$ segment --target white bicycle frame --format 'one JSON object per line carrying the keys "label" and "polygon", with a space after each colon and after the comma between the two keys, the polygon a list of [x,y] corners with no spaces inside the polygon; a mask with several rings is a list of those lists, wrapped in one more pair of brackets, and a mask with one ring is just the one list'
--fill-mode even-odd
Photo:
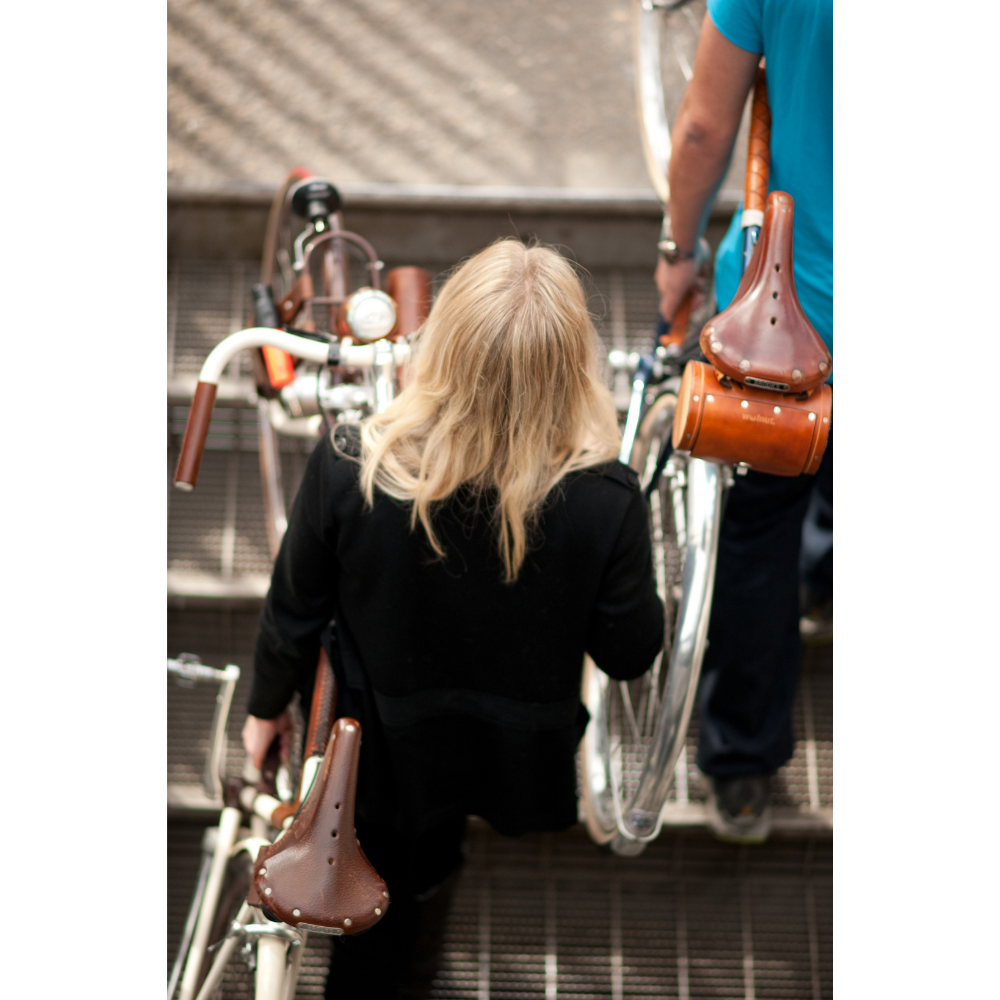
{"label": "white bicycle frame", "polygon": [[[261,910],[244,903],[217,952],[207,976],[199,990],[198,983],[229,860],[245,851],[254,861],[260,848],[274,842],[266,836],[275,811],[282,801],[248,787],[240,794],[241,805],[253,814],[250,836],[240,837],[242,809],[224,805],[217,827],[207,839],[205,856],[182,941],[168,985],[168,1000],[174,1000],[179,981],[180,991],[175,1000],[207,1000],[220,983],[232,954],[241,943],[256,946],[255,1000],[293,1000],[307,933],[283,923],[266,920]],[[229,362],[242,350],[268,345],[314,363],[326,364],[335,350],[338,364],[355,369],[373,369],[375,408],[381,413],[394,399],[397,371],[410,358],[409,344],[384,340],[359,345],[348,339],[326,343],[265,327],[253,327],[227,336],[211,351],[203,365],[198,382],[216,385]],[[193,679],[214,680],[227,685],[219,700],[213,725],[213,743],[205,776],[206,790],[213,799],[221,798],[225,743],[225,729],[239,668],[231,665],[223,671],[190,662],[168,660],[168,670]],[[304,802],[322,762],[321,754],[303,762],[298,801]],[[278,836],[292,823],[288,816]]]}
{"label": "white bicycle frame", "polygon": [[[253,863],[260,849],[273,843],[267,829],[276,827],[272,817],[283,801],[246,786],[240,796],[241,805],[252,813],[251,830],[241,830],[243,810],[228,804],[222,808],[218,825],[205,831],[202,862],[190,910],[168,985],[168,1000],[207,1000],[220,983],[234,951],[242,944],[256,945],[255,1000],[293,1000],[308,932],[266,919],[262,911],[244,902],[221,942],[202,986],[198,984],[229,861],[245,851]],[[207,792],[221,791],[225,757],[226,725],[240,668],[231,665],[222,670],[186,660],[168,660],[168,672],[193,680],[215,681],[221,685],[213,726],[213,739],[204,778]],[[323,756],[313,755],[303,762],[299,791],[300,803],[308,796]],[[259,776],[247,767],[244,779],[255,784]],[[279,838],[292,822],[289,816],[279,827]]]}

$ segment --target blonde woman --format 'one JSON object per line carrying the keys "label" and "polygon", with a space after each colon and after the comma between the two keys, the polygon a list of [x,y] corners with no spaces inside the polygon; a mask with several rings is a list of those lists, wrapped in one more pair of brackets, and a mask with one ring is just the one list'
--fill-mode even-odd
{"label": "blonde woman", "polygon": [[327,639],[340,689],[338,712],[361,720],[364,734],[357,802],[357,833],[367,855],[389,885],[394,905],[374,930],[337,942],[328,990],[335,997],[395,997],[407,973],[421,897],[457,867],[466,815],[479,815],[504,834],[563,829],[577,821],[574,754],[588,717],[578,698],[584,651],[613,678],[632,679],[648,669],[663,644],[663,611],[655,590],[646,506],[634,474],[615,459],[621,444],[611,397],[598,375],[598,341],[578,278],[567,261],[550,249],[509,240],[496,243],[466,262],[447,280],[420,334],[407,386],[386,411],[320,441],[309,461],[275,567],[259,631],[245,742],[258,763],[275,734],[289,731],[287,707],[297,689],[308,702],[322,634],[335,618],[335,642]]}

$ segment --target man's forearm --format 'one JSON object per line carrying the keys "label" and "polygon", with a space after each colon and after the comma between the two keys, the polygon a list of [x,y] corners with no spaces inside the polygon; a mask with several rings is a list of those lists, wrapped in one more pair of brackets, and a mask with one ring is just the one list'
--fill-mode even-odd
{"label": "man's forearm", "polygon": [[705,130],[683,106],[673,132],[673,148],[669,168],[671,234],[680,249],[689,252],[693,250],[704,223],[707,211],[728,166],[732,139],[717,131]]}
{"label": "man's forearm", "polygon": [[759,55],[741,49],[724,38],[707,13],[704,19],[692,80],[685,94],[672,134],[672,152],[668,176],[670,191],[671,235],[681,250],[692,252],[715,193],[726,171],[745,103],[756,72]]}

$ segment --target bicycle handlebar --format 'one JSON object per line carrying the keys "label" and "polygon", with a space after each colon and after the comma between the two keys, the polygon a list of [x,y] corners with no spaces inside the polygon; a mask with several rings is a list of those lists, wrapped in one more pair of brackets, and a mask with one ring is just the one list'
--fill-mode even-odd
{"label": "bicycle handlebar", "polygon": [[[332,341],[328,343],[299,336],[272,328],[254,327],[232,334],[224,339],[211,351],[203,365],[195,391],[174,479],[174,486],[185,491],[193,490],[196,484],[215,401],[218,381],[229,362],[243,349],[271,346],[303,359],[322,364],[329,363],[358,368],[371,367],[375,364],[377,342],[361,345]],[[409,345],[401,343],[392,343],[393,359],[398,366],[410,356]]]}

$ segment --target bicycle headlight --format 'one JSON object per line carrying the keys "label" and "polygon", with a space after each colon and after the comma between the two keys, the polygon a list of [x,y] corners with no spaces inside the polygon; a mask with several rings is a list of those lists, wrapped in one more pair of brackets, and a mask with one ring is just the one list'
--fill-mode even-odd
{"label": "bicycle headlight", "polygon": [[384,337],[390,333],[396,324],[397,316],[395,302],[386,293],[369,288],[361,288],[355,292],[341,305],[338,320],[338,329],[343,336],[352,336],[361,341],[370,342]]}

